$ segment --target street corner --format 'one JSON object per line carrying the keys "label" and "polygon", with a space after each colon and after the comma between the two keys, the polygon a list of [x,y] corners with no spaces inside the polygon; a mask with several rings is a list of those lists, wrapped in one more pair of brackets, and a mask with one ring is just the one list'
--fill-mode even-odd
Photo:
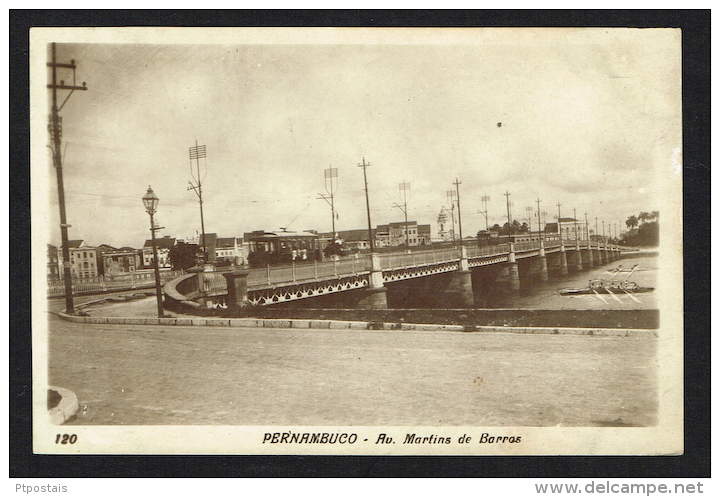
{"label": "street corner", "polygon": [[62,425],[76,413],[79,407],[77,396],[70,390],[63,388],[49,386],[47,392],[48,413],[53,424]]}

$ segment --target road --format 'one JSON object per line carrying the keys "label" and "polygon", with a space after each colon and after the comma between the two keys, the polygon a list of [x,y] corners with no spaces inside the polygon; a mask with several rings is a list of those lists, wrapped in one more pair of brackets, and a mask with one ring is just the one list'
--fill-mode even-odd
{"label": "road", "polygon": [[82,410],[70,424],[111,425],[397,425],[570,426],[645,426],[657,423],[656,338],[493,334],[446,332],[321,330],[74,324],[49,315],[49,383],[76,392]]}

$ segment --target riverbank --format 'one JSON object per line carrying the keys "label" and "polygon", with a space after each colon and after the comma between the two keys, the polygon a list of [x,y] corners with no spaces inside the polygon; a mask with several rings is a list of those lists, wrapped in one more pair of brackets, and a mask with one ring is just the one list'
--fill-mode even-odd
{"label": "riverbank", "polygon": [[344,309],[299,309],[264,307],[248,308],[239,313],[231,314],[226,309],[201,309],[194,315],[166,312],[164,318],[157,318],[156,301],[138,293],[122,298],[100,300],[86,304],[81,310],[83,314],[73,316],[61,315],[64,319],[77,322],[101,324],[157,324],[179,326],[274,327],[356,329],[475,331],[486,331],[564,333],[578,329],[573,334],[592,334],[588,330],[608,330],[614,334],[627,334],[627,330],[656,330],[659,326],[659,310],[549,310],[527,309],[400,309],[378,310]]}

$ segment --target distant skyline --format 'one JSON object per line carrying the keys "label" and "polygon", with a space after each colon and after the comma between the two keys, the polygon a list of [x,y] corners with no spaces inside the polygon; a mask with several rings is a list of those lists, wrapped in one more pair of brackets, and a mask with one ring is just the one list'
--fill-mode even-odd
{"label": "distant skyline", "polygon": [[103,30],[63,30],[35,45],[31,64],[33,108],[33,207],[47,227],[48,243],[60,244],[57,192],[47,130],[50,97],[47,41],[57,40],[57,62],[75,60],[77,83],[86,82],[88,90],[72,94],[62,110],[65,190],[70,239],[85,239],[89,244],[140,247],[149,236],[149,219],[140,200],[150,184],[160,199],[156,219],[164,228],[158,236],[188,237],[201,229],[197,195],[187,187],[193,179],[188,151],[196,142],[207,149],[203,187],[205,231],[227,238],[255,230],[332,231],[330,207],[319,195],[325,193],[324,168],[337,168],[336,231],[367,228],[363,175],[359,163],[366,159],[372,226],[404,220],[399,183],[408,182],[408,219],[431,225],[435,237],[437,218],[457,177],[460,184],[463,234],[470,237],[485,226],[481,198],[489,195],[489,226],[507,221],[504,192],[510,191],[514,218],[522,222],[539,197],[548,222],[554,222],[559,201],[563,218],[587,213],[593,230],[595,217],[624,231],[628,215],[663,210],[668,179],[681,170],[680,31],[664,29],[550,29],[316,30],[229,30],[212,36],[189,33],[180,43],[162,31],[140,37]]}

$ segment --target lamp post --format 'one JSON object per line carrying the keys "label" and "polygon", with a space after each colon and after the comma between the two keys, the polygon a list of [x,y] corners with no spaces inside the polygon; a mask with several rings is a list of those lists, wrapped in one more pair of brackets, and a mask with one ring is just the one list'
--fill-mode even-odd
{"label": "lamp post", "polygon": [[154,223],[154,214],[159,203],[159,199],[154,193],[150,186],[149,187],[146,193],[142,198],[146,211],[150,215],[152,245],[153,251],[153,261],[155,276],[156,295],[157,299],[158,317],[160,318],[164,317],[160,279],[158,261],[157,249],[155,235],[156,229]]}

